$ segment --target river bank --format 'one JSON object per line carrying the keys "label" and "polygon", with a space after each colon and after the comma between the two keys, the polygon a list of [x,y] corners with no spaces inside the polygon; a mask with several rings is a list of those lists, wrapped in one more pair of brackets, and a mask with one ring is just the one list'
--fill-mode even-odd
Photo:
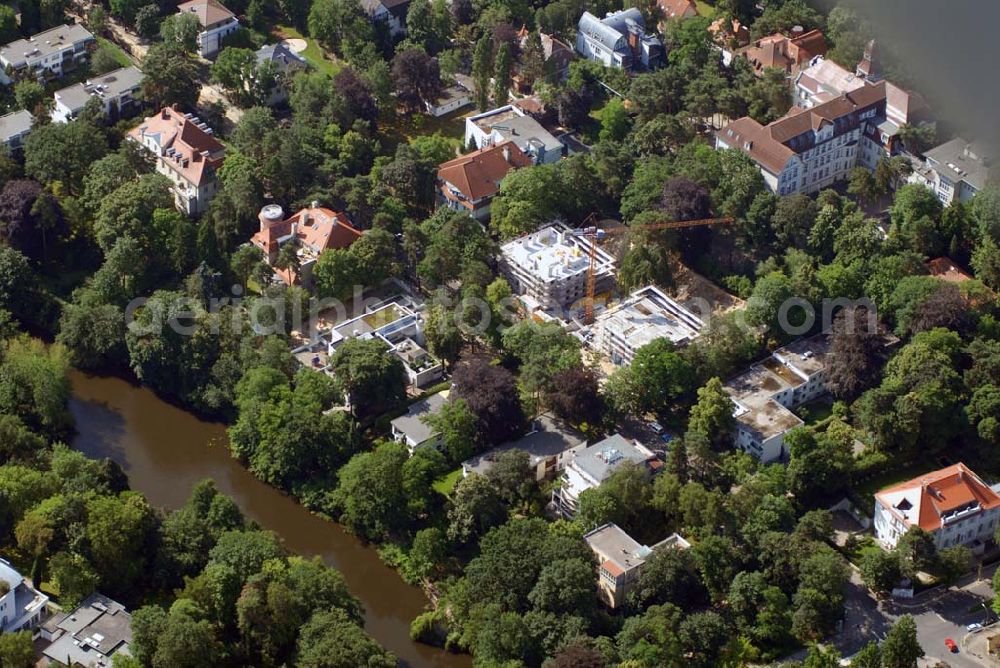
{"label": "river bank", "polygon": [[366,614],[366,629],[371,636],[412,668],[469,668],[472,659],[417,643],[409,638],[409,622],[426,608],[428,601],[421,589],[406,584],[395,571],[382,563],[373,547],[367,546],[336,524],[316,516],[284,494],[253,477],[228,451],[226,430],[223,424],[206,422],[162,400],[150,390],[117,378],[92,376],[73,371],[70,407],[79,432],[72,445],[93,458],[109,457],[124,468],[132,488],[145,494],[152,504],[170,509],[182,506],[195,482],[212,477],[221,491],[234,499],[247,517],[280,535],[290,551],[307,556],[317,555],[343,573],[351,592],[363,602]]}

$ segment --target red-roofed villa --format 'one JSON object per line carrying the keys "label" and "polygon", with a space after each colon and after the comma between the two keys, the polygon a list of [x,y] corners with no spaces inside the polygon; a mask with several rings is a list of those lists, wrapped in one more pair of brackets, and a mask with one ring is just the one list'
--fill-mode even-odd
{"label": "red-roofed villa", "polygon": [[875,494],[874,527],[876,537],[883,546],[890,549],[896,546],[899,539],[912,527],[919,527],[933,536],[938,549],[963,544],[978,553],[982,551],[986,542],[992,539],[1000,514],[1000,495],[961,462],[882,490]]}
{"label": "red-roofed villa", "polygon": [[274,204],[265,206],[259,214],[260,230],[251,237],[251,243],[262,250],[269,265],[274,265],[277,261],[281,247],[290,243],[295,245],[299,263],[298,273],[292,269],[275,269],[275,273],[289,286],[298,281],[307,286],[311,281],[311,268],[324,250],[347,248],[363,234],[351,225],[344,214],[319,206],[318,202],[312,202],[310,207],[304,208],[286,219],[281,206]]}

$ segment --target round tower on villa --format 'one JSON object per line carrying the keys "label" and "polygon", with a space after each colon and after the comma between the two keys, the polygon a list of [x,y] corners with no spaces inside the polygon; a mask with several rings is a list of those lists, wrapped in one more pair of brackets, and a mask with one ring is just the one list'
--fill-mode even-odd
{"label": "round tower on villa", "polygon": [[282,207],[277,204],[268,204],[261,209],[258,215],[260,226],[260,230],[263,231],[269,228],[273,225],[284,220],[284,212]]}

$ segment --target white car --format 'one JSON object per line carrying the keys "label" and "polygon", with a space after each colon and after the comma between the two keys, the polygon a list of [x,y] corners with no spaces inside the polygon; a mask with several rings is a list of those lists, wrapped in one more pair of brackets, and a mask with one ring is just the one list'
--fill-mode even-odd
{"label": "white car", "polygon": [[967,624],[966,628],[968,632],[976,632],[983,629],[983,625],[979,623],[974,623]]}

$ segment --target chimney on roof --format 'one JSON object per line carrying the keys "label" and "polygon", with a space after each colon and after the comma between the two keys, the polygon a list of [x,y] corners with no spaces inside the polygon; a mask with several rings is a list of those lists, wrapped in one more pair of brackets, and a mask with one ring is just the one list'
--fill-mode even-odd
{"label": "chimney on roof", "polygon": [[170,108],[168,107],[164,107],[161,111],[161,118],[164,120],[169,120],[170,118]]}
{"label": "chimney on roof", "polygon": [[803,26],[799,25],[794,25],[791,30],[791,34],[793,38],[801,36],[805,31]]}
{"label": "chimney on roof", "polygon": [[502,148],[502,153],[504,161],[509,164],[511,161],[510,147],[509,144],[505,144]]}
{"label": "chimney on roof", "polygon": [[312,200],[310,204],[310,208],[314,209],[319,208],[319,202],[316,200]]}

